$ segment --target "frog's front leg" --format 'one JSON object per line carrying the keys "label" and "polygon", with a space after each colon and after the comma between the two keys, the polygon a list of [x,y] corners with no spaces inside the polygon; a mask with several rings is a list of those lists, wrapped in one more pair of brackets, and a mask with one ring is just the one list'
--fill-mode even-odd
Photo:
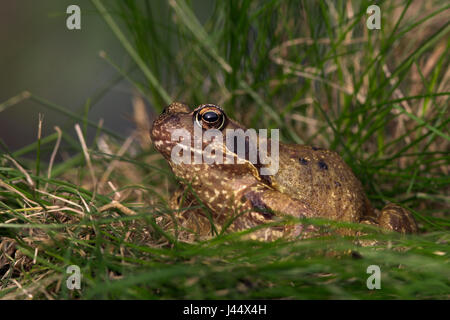
{"label": "frog's front leg", "polygon": [[[264,223],[275,222],[282,215],[289,215],[297,218],[312,217],[316,214],[306,203],[290,197],[278,191],[270,189],[262,185],[257,185],[249,188],[243,194],[241,200],[244,204],[239,210],[246,210],[243,215],[235,220],[232,226],[233,231],[242,230]],[[253,240],[272,241],[281,238],[304,238],[312,236],[318,230],[315,226],[298,223],[296,224],[285,224],[277,226],[272,226],[260,229],[251,233],[246,237]]]}
{"label": "frog's front leg", "polygon": [[314,211],[304,202],[293,198],[281,192],[264,187],[257,186],[249,189],[244,193],[244,197],[248,202],[252,208],[258,211],[269,211],[275,213],[279,213],[288,215],[299,218],[310,217],[314,217],[315,215]]}

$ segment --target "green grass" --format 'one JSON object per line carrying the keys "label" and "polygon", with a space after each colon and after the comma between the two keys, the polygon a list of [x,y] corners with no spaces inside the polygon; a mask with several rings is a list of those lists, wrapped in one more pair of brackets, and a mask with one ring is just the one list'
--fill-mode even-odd
{"label": "green grass", "polygon": [[[450,292],[449,251],[450,154],[449,113],[450,77],[449,72],[450,26],[447,18],[450,6],[440,1],[381,1],[382,30],[368,30],[365,25],[367,1],[239,1],[221,1],[210,5],[210,12],[197,13],[189,2],[174,0],[166,2],[92,0],[93,4],[131,58],[125,68],[110,59],[107,52],[100,54],[119,73],[75,112],[32,93],[21,94],[0,105],[0,112],[27,98],[67,117],[67,123],[61,125],[61,145],[57,152],[67,151],[72,157],[55,164],[48,178],[49,160],[59,136],[57,132],[19,150],[8,150],[2,141],[0,163],[0,298],[21,299],[105,298],[110,299],[256,299],[260,298],[355,299],[448,299]],[[264,243],[241,240],[242,234],[225,234],[203,241],[183,241],[187,231],[173,228],[174,211],[167,204],[179,184],[144,134],[146,127],[138,122],[136,135],[130,146],[127,138],[88,120],[88,114],[105,93],[123,78],[127,79],[145,99],[155,114],[172,101],[184,101],[193,106],[208,102],[220,104],[228,114],[248,127],[279,128],[283,142],[311,144],[339,152],[362,182],[372,202],[378,209],[388,202],[399,203],[412,211],[421,228],[419,235],[386,234],[368,227],[366,238],[379,240],[373,247],[358,247],[350,237],[330,236],[302,241]],[[78,136],[73,137],[75,123],[79,123],[85,135],[88,126],[97,129],[96,137],[87,146],[92,167],[88,165]],[[66,287],[66,267],[74,264],[80,266],[83,277],[81,290],[70,291]],[[368,265],[379,265],[382,273],[381,290],[367,290]],[[100,210],[114,199],[130,210],[113,208]],[[309,221],[321,225],[323,221]]]}

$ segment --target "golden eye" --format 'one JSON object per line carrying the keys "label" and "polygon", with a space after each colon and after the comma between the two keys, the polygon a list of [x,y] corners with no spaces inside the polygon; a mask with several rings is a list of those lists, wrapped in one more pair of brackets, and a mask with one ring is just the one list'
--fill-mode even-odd
{"label": "golden eye", "polygon": [[197,109],[194,113],[194,117],[196,124],[205,129],[216,129],[220,130],[224,126],[226,118],[224,113],[220,107],[213,105],[203,105]]}

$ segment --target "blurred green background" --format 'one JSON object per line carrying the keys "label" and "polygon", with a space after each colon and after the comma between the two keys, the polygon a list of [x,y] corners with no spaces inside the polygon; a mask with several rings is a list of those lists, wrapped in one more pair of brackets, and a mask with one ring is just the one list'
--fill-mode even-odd
{"label": "blurred green background", "polygon": [[[104,50],[117,61],[127,63],[128,57],[95,9],[89,1],[45,0],[41,1],[29,0],[3,1],[0,13],[0,104],[25,90],[75,112],[86,103],[86,99],[100,90],[107,83],[117,78],[117,72],[99,56],[99,51]],[[0,138],[13,150],[36,141],[39,113],[44,113],[43,136],[54,132],[53,127],[67,122],[67,117],[49,110],[35,102],[30,100],[25,100],[0,113]],[[131,109],[131,86],[125,81],[119,81],[99,102],[90,112],[90,119],[97,122],[100,118],[104,118],[107,127],[127,132],[132,125],[126,118]],[[78,4],[81,9],[81,30],[68,30],[66,26],[66,8],[71,4]]]}
{"label": "blurred green background", "polygon": [[[83,110],[88,98],[102,93],[103,88],[109,87],[89,113],[89,119],[96,122],[103,117],[105,127],[123,133],[124,137],[130,133],[134,125],[130,122],[132,86],[109,64],[99,56],[99,51],[105,51],[111,59],[121,67],[126,68],[131,65],[131,60],[95,8],[89,0],[21,0],[3,2],[0,12],[0,104],[25,90],[74,112]],[[0,112],[0,137],[12,151],[36,141],[39,113],[44,113],[43,137],[53,132],[53,126],[67,123],[67,117],[47,109],[34,101],[25,100]],[[72,4],[78,5],[81,10],[81,30],[68,30],[66,26],[67,13],[66,8]],[[206,0],[196,0],[193,6],[200,20],[205,20],[211,13],[214,3]],[[152,3],[167,17],[170,9],[166,2]],[[89,136],[91,139],[95,130],[89,130]],[[162,20],[157,14],[155,19]],[[107,86],[112,83],[116,85]]]}

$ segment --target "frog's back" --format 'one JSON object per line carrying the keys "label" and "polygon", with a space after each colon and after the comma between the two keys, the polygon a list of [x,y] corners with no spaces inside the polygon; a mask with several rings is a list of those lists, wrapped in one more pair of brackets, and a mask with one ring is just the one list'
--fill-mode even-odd
{"label": "frog's back", "polygon": [[372,215],[373,211],[360,182],[349,167],[338,154],[332,151],[303,145],[288,145],[280,143],[280,159],[278,172],[270,178],[271,183],[276,189],[308,204],[321,217],[342,221],[359,222],[362,216]]}

